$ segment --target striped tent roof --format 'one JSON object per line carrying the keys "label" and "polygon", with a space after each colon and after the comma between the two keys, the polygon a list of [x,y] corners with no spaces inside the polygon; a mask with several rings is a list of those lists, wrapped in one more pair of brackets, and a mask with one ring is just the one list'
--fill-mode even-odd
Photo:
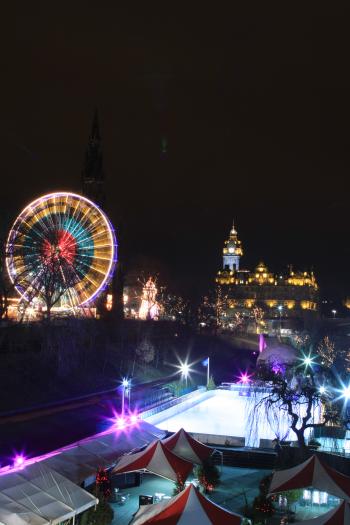
{"label": "striped tent roof", "polygon": [[296,523],[294,525],[350,525],[350,504],[344,501],[342,503],[330,511],[324,514],[313,519],[308,520]]}
{"label": "striped tent roof", "polygon": [[199,464],[210,457],[210,456],[214,451],[214,449],[201,443],[195,439],[182,428],[171,436],[162,440],[162,443],[169,449],[177,455],[190,461],[194,463]]}
{"label": "striped tent roof", "polygon": [[176,455],[159,441],[155,441],[142,451],[122,456],[119,462],[113,470],[113,474],[123,473],[141,470],[145,470],[175,482],[179,479],[185,481],[193,468],[192,463]]}
{"label": "striped tent roof", "polygon": [[144,525],[148,524],[167,525],[193,525],[197,524],[204,525],[240,525],[242,520],[241,516],[230,512],[215,504],[202,495],[191,483],[187,488],[171,499],[157,504],[140,507],[133,520],[130,525]]}
{"label": "striped tent roof", "polygon": [[270,487],[270,494],[301,488],[312,487],[321,490],[350,502],[350,478],[340,473],[327,465],[315,455],[296,467],[280,471],[276,471],[273,475]]}

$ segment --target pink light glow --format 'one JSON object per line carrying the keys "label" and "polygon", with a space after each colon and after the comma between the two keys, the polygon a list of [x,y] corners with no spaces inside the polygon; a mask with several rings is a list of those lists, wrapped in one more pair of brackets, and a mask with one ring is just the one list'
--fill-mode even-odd
{"label": "pink light glow", "polygon": [[126,430],[130,427],[140,423],[141,419],[142,419],[139,413],[135,410],[136,411],[130,412],[127,414],[118,413],[114,411],[112,418],[105,418],[111,425],[108,431],[122,430]]}
{"label": "pink light glow", "polygon": [[[19,454],[14,457],[12,464],[5,465],[0,467],[0,477],[9,473],[18,471],[28,466],[51,458],[59,455],[63,452],[74,449],[78,446],[83,444],[88,443],[93,439],[101,438],[116,432],[116,419],[113,419],[114,425],[107,429],[103,431],[83,439],[77,441],[65,446],[59,448],[53,451],[35,457],[27,458]],[[23,461],[20,460],[20,464],[17,463],[16,459],[18,456],[22,457]],[[138,423],[141,423],[143,417],[139,417]],[[123,429],[121,428],[118,427],[118,431]]]}
{"label": "pink light glow", "polygon": [[250,377],[246,372],[242,373],[241,374],[239,377],[239,383],[246,384],[244,385],[249,384],[251,375]]}
{"label": "pink light glow", "polygon": [[14,467],[20,468],[24,466],[25,462],[25,457],[23,455],[19,454],[14,457],[14,459],[13,463]]}
{"label": "pink light glow", "polygon": [[264,336],[263,334],[259,334],[259,353],[266,349],[267,345],[265,341]]}
{"label": "pink light glow", "polygon": [[124,418],[123,417],[119,417],[118,419],[117,417],[117,427],[120,428],[124,428],[126,424],[126,422]]}

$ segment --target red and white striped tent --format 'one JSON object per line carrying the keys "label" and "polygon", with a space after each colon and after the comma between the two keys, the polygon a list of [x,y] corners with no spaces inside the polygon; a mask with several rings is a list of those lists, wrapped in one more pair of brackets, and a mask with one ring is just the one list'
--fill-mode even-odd
{"label": "red and white striped tent", "polygon": [[159,441],[155,441],[142,451],[123,456],[113,470],[113,474],[123,473],[144,470],[158,475],[175,482],[179,479],[184,482],[194,467],[192,463],[176,455]]}
{"label": "red and white striped tent", "polygon": [[148,524],[167,525],[193,525],[197,524],[204,525],[240,525],[242,520],[241,516],[230,512],[213,503],[204,496],[191,483],[187,488],[171,499],[157,504],[144,506],[139,509],[130,525],[144,525]]}
{"label": "red and white striped tent", "polygon": [[279,492],[308,487],[312,487],[321,490],[350,502],[350,477],[345,476],[327,465],[315,456],[313,456],[296,467],[280,471],[276,471],[273,475],[270,487],[270,494]]}
{"label": "red and white striped tent", "polygon": [[214,451],[214,449],[201,443],[189,435],[184,429],[181,429],[171,436],[162,440],[162,443],[169,449],[177,455],[190,461],[194,463],[199,464],[210,457],[210,456]]}
{"label": "red and white striped tent", "polygon": [[330,511],[324,514],[313,519],[308,520],[296,523],[294,525],[350,525],[350,504],[344,501],[342,503]]}

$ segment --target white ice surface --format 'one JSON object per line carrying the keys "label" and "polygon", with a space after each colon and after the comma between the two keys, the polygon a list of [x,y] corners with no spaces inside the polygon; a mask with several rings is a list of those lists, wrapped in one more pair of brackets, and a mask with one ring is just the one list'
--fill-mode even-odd
{"label": "white ice surface", "polygon": [[252,428],[248,415],[252,410],[256,403],[256,399],[240,396],[238,392],[222,390],[217,390],[214,396],[203,400],[198,404],[170,417],[164,411],[164,419],[156,424],[161,429],[175,432],[181,428],[189,432],[201,434],[211,434],[223,436],[245,437],[246,441],[246,445],[255,446],[259,446],[260,439],[266,439],[273,440],[277,436],[295,440],[293,431],[287,436],[284,435],[288,432],[288,420],[284,411],[280,412],[278,417],[273,420],[267,421],[264,411],[261,411],[258,419],[255,419],[255,424]]}

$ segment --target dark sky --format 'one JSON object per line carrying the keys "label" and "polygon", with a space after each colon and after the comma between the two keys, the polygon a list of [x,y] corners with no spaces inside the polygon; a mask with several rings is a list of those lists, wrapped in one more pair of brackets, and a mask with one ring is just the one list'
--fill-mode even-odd
{"label": "dark sky", "polygon": [[[250,267],[262,259],[276,270],[289,263],[304,270],[312,265],[326,293],[350,294],[349,195],[348,191],[350,135],[349,18],[342,13],[312,14],[300,9],[271,12],[264,10],[245,12],[227,11],[213,3],[207,12],[197,6],[176,11],[164,2],[116,7],[120,2],[21,2],[16,12],[2,13],[1,83],[1,218],[3,230],[28,201],[46,192],[63,189],[79,191],[82,163],[95,105],[99,108],[103,139],[109,213],[117,228],[122,224],[124,253],[127,258],[143,255],[153,258],[166,268],[176,286],[201,290],[213,277],[221,262],[222,245],[234,216],[245,251],[244,265]],[[167,140],[167,152],[162,154],[162,138]]]}

